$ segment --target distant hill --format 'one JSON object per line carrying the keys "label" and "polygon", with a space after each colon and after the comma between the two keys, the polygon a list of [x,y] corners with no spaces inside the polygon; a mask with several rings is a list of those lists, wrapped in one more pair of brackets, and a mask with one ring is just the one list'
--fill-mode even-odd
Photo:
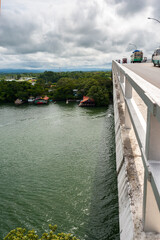
{"label": "distant hill", "polygon": [[14,74],[18,73],[22,74],[23,73],[40,73],[46,71],[42,69],[43,70],[38,69],[40,70],[32,69],[28,70],[30,69],[0,69],[0,74],[5,74],[14,73]]}
{"label": "distant hill", "polygon": [[111,70],[111,66],[108,66],[107,64],[106,68],[63,68],[47,69],[37,69],[39,70],[35,69],[0,69],[0,74],[8,74],[12,73],[17,74],[15,73],[19,74],[18,73],[20,74],[25,73],[41,73],[45,71],[62,72],[80,71],[86,71],[84,72],[91,71],[109,71]]}

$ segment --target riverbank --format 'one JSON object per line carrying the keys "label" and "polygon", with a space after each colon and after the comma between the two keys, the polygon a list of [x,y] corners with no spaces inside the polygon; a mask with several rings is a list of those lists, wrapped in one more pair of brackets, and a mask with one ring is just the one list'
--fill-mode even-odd
{"label": "riverbank", "polygon": [[48,96],[50,100],[57,101],[67,101],[67,99],[71,99],[76,100],[81,99],[85,96],[89,97],[94,99],[96,106],[108,106],[112,98],[112,85],[111,72],[77,72],[65,73],[63,72],[57,73],[49,71],[48,73],[47,71],[37,76],[36,83],[35,81],[33,86],[33,84],[27,81],[23,82],[19,81],[8,81],[4,80],[0,81],[0,103],[8,103],[15,102],[17,99],[21,99],[17,102],[27,102],[31,98],[35,98],[38,96],[45,97],[43,96]]}

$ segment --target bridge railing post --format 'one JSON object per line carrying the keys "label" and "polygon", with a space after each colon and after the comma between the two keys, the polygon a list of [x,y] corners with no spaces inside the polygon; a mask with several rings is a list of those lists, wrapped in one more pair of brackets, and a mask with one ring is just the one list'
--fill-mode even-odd
{"label": "bridge railing post", "polygon": [[[127,81],[127,77],[125,77],[125,98],[127,99],[131,99],[132,97],[132,87],[128,80]],[[125,127],[129,129],[131,128],[131,122],[128,110],[125,102]]]}
{"label": "bridge railing post", "polygon": [[120,71],[120,82],[123,83],[124,83],[124,75],[122,71]]}
{"label": "bridge railing post", "polygon": [[[147,124],[146,139],[145,152],[146,158],[150,164],[152,168],[152,170],[155,175],[155,177],[158,177],[159,173],[158,168],[160,171],[160,148],[159,144],[160,128],[160,123],[154,115],[148,109],[147,116]],[[151,185],[150,179],[145,173],[144,180],[144,191],[143,218],[144,231],[149,231],[160,232],[160,213],[155,196],[154,197],[153,189]]]}
{"label": "bridge railing post", "polygon": [[[124,81],[125,77],[123,72],[121,70],[120,72],[120,83],[123,84],[124,84]],[[123,103],[124,101],[124,99],[123,94],[121,89],[120,92],[120,102]]]}
{"label": "bridge railing post", "polygon": [[143,204],[143,227],[145,232],[155,232],[159,233],[160,231],[160,215],[159,210],[155,197],[151,184],[150,180],[149,180],[147,175],[145,171],[144,178],[144,187]]}
{"label": "bridge railing post", "polygon": [[147,115],[147,123],[146,140],[145,153],[148,160],[152,160],[156,161],[160,163],[160,147],[158,143],[159,143],[160,131],[160,123],[154,115],[148,110]]}

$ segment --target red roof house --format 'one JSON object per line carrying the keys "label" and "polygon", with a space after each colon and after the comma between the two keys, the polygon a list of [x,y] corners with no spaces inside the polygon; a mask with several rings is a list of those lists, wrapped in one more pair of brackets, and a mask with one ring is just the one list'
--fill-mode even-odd
{"label": "red roof house", "polygon": [[89,98],[88,96],[83,96],[83,100],[81,100],[79,106],[95,106],[95,102],[93,98]]}

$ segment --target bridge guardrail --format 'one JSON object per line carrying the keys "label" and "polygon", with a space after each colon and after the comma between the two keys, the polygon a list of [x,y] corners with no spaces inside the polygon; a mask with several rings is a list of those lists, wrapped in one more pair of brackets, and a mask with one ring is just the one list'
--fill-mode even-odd
{"label": "bridge guardrail", "polygon": [[[141,153],[144,169],[144,182],[143,205],[143,222],[144,230],[147,231],[157,232],[160,233],[160,148],[159,144],[160,134],[160,89],[159,89],[146,81],[142,78],[133,72],[117,62],[113,60],[112,65],[112,71],[113,77],[119,87],[121,101],[125,103],[125,127],[130,129],[132,124],[136,136]],[[132,96],[132,92],[133,88],[139,96],[143,101],[147,107],[147,121],[145,121],[137,105]]]}

